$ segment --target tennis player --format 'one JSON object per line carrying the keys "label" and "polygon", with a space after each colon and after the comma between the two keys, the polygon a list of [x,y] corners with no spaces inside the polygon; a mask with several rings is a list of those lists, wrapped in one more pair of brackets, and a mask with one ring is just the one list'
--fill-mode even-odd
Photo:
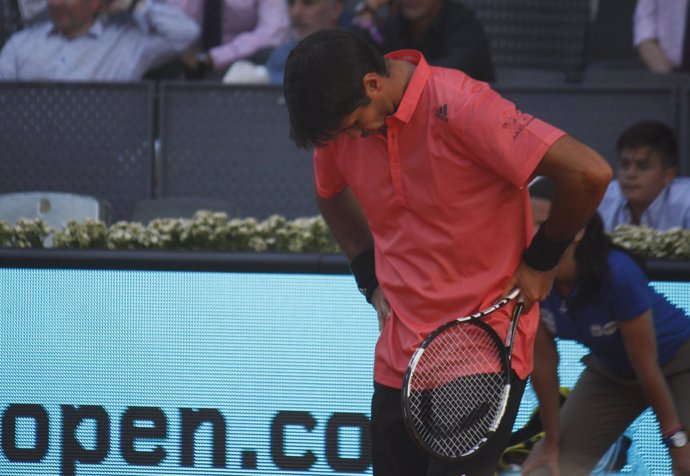
{"label": "tennis player", "polygon": [[[377,311],[381,332],[375,352],[372,422],[373,467],[375,476],[491,475],[506,444],[532,364],[532,350],[538,319],[536,303],[547,296],[552,285],[553,268],[575,234],[594,212],[613,173],[599,154],[552,126],[521,112],[482,82],[475,81],[460,71],[430,66],[418,51],[397,51],[382,57],[371,46],[346,31],[325,30],[306,37],[293,49],[286,64],[284,88],[294,142],[301,147],[316,146],[314,161],[317,200],[322,214],[347,257],[360,290]],[[519,285],[529,312],[521,319],[513,353],[514,389],[499,435],[468,461],[456,464],[427,456],[408,435],[403,421],[400,391],[404,372],[412,353],[430,331],[450,319],[484,308]],[[533,236],[527,184],[534,175],[547,175],[558,185],[551,215],[530,245]],[[505,337],[511,309],[507,308],[487,322]]]}

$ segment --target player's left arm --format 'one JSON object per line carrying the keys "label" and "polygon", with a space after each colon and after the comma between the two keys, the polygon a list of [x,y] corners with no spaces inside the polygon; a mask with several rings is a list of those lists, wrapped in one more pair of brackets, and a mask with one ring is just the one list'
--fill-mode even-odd
{"label": "player's left arm", "polygon": [[548,296],[553,282],[553,271],[563,253],[577,232],[584,227],[588,220],[595,212],[613,175],[612,169],[603,157],[591,148],[571,137],[566,135],[557,140],[547,151],[535,170],[533,176],[546,176],[554,182],[555,192],[549,216],[529,246],[518,269],[506,289],[520,287],[527,309]]}

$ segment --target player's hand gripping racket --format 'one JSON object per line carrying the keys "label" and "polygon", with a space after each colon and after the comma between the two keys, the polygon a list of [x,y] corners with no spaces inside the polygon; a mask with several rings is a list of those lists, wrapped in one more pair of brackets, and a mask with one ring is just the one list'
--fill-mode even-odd
{"label": "player's hand gripping racket", "polygon": [[506,408],[510,389],[510,366],[514,333],[523,307],[522,298],[517,302],[511,316],[511,323],[504,343],[493,329],[484,322],[483,318],[510,303],[519,295],[519,289],[514,289],[510,294],[490,307],[469,316],[458,318],[436,329],[424,340],[411,359],[404,378],[402,390],[402,403],[405,422],[413,438],[431,455],[448,460],[461,460],[474,454],[485,445],[498,428]]}

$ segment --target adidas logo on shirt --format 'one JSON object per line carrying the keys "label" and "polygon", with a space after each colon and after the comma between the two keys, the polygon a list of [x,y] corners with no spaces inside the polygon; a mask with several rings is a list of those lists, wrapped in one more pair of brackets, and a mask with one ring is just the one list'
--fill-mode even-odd
{"label": "adidas logo on shirt", "polygon": [[438,108],[435,113],[436,118],[437,118],[445,122],[448,122],[447,109],[448,109],[447,104],[444,104]]}

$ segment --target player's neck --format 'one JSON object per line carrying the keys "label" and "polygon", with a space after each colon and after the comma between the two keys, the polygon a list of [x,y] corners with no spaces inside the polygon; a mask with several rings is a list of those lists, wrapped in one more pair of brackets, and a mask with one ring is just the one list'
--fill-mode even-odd
{"label": "player's neck", "polygon": [[396,110],[412,77],[416,68],[416,65],[406,61],[390,59],[387,59],[388,68],[391,85],[391,94]]}

